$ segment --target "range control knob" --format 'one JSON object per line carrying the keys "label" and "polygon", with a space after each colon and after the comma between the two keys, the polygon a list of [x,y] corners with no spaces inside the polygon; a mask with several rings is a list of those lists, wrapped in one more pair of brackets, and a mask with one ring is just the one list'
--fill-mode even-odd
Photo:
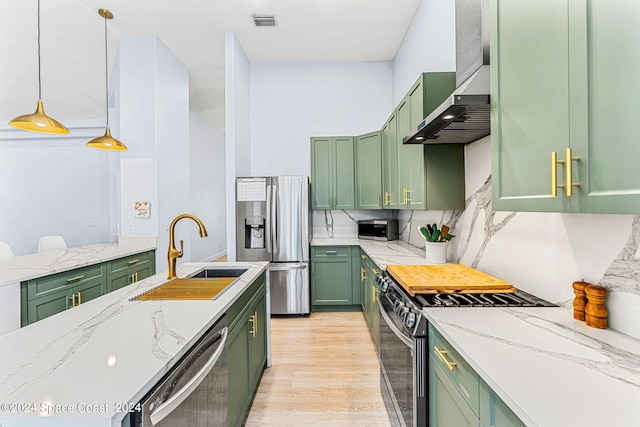
{"label": "range control knob", "polygon": [[410,308],[405,306],[404,306],[399,314],[400,317],[403,322],[405,321],[407,317],[410,313]]}
{"label": "range control knob", "polygon": [[386,293],[389,287],[389,284],[387,280],[383,278],[379,280],[379,287],[381,291]]}
{"label": "range control knob", "polygon": [[400,315],[404,306],[404,303],[401,301],[399,300],[395,302],[394,308],[394,312],[399,315]]}
{"label": "range control knob", "polygon": [[406,327],[411,328],[415,325],[416,321],[416,317],[415,313],[411,312],[406,316],[406,317],[404,322]]}

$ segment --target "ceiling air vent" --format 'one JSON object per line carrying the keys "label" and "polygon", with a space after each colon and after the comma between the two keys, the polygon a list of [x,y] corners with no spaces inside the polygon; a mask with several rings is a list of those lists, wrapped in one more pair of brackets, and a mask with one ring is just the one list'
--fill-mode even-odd
{"label": "ceiling air vent", "polygon": [[254,25],[257,27],[273,27],[277,26],[276,22],[276,18],[275,15],[258,14],[254,14],[253,17]]}

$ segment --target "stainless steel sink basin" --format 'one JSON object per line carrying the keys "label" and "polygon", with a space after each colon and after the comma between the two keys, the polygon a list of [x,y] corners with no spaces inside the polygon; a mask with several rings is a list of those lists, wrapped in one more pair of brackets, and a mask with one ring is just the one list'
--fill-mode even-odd
{"label": "stainless steel sink basin", "polygon": [[215,268],[211,267],[203,270],[188,277],[195,278],[203,278],[226,277],[239,277],[248,270],[245,268],[234,268],[236,269],[228,268]]}

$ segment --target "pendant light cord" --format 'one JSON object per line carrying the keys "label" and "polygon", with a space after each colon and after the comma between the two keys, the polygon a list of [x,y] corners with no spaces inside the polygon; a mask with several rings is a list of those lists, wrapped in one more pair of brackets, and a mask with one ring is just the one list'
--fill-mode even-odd
{"label": "pendant light cord", "polygon": [[38,57],[38,99],[40,100],[42,99],[41,92],[41,56],[40,33],[40,0],[37,0],[37,35]]}
{"label": "pendant light cord", "polygon": [[104,23],[105,57],[105,101],[106,107],[107,127],[109,127],[109,109],[108,102],[109,104],[108,93],[108,54],[107,31],[107,18],[105,15],[104,19]]}

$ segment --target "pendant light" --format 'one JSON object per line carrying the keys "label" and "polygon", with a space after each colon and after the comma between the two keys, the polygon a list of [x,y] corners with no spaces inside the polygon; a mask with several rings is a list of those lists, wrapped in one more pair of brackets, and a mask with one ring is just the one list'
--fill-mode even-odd
{"label": "pendant light", "polygon": [[41,78],[40,37],[40,0],[37,0],[37,35],[38,57],[38,99],[36,111],[34,113],[20,116],[15,118],[9,122],[10,126],[27,131],[50,134],[68,134],[69,130],[64,125],[52,118],[46,115],[44,111],[41,93]]}
{"label": "pendant light", "polygon": [[98,149],[114,151],[124,151],[128,149],[123,143],[111,136],[109,126],[108,88],[108,75],[107,24],[107,19],[113,19],[113,13],[106,9],[99,9],[98,14],[104,18],[105,50],[105,93],[106,111],[107,123],[105,133],[103,136],[95,138],[88,142],[87,146]]}

